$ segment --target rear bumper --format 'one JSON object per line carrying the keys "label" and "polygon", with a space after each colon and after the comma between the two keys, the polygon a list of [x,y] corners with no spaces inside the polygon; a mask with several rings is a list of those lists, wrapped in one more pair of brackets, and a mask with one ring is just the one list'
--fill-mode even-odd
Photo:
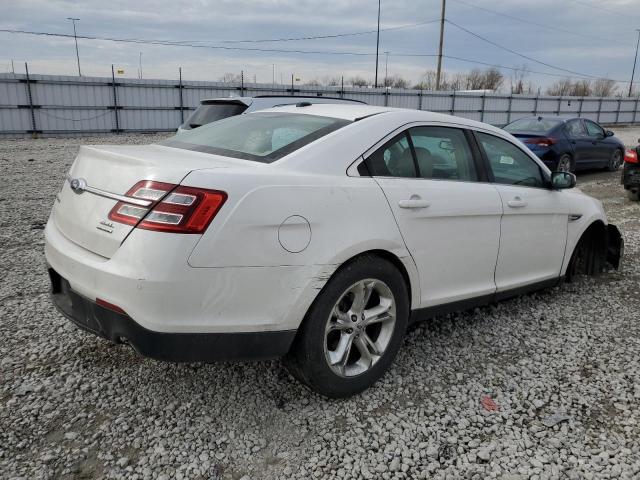
{"label": "rear bumper", "polygon": [[296,332],[292,330],[260,332],[214,333],[169,333],[152,331],[141,326],[127,315],[106,308],[72,290],[68,281],[63,278],[53,269],[49,269],[52,286],[52,302],[62,314],[82,329],[98,336],[116,343],[128,343],[141,355],[162,361],[179,362],[209,362],[225,360],[252,360],[278,358],[287,354]]}

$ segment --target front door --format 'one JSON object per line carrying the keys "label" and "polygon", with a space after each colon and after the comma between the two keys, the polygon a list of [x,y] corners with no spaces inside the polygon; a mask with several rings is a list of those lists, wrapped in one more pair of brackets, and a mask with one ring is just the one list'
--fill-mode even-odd
{"label": "front door", "polygon": [[384,191],[407,246],[417,266],[420,277],[421,307],[427,307],[495,293],[494,273],[498,252],[502,207],[500,197],[493,185],[483,182],[466,133],[461,129],[445,127],[421,126],[411,128],[388,142],[367,158],[368,169]]}
{"label": "front door", "polygon": [[499,253],[495,274],[495,281],[498,292],[513,289],[559,277],[564,257],[567,236],[569,205],[567,198],[562,192],[549,189],[542,170],[538,163],[517,146],[505,139],[489,134],[477,132],[477,137],[486,155],[491,173],[502,201],[504,213],[502,217]]}
{"label": "front door", "polygon": [[590,139],[592,144],[592,158],[593,162],[591,166],[596,167],[606,166],[610,159],[612,153],[612,145],[609,145],[605,140],[605,131],[600,125],[590,120],[585,119],[584,122]]}

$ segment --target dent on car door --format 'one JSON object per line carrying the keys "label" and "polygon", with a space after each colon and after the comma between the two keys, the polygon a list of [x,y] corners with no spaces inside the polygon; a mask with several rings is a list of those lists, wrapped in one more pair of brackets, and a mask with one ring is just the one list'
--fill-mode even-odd
{"label": "dent on car door", "polygon": [[399,226],[407,247],[416,264],[420,278],[421,306],[427,307],[495,293],[494,272],[498,249],[500,216],[502,212],[500,197],[491,184],[478,182],[479,176],[477,164],[465,132],[457,128],[424,126],[412,128],[392,139],[369,156],[366,161],[369,170],[383,190]]}
{"label": "dent on car door", "polygon": [[494,178],[495,186],[501,197],[504,211],[501,222],[500,246],[495,275],[495,280],[498,292],[515,288],[559,277],[566,247],[568,212],[569,205],[566,196],[562,192],[549,189],[543,170],[533,159],[518,147],[505,139],[478,131],[477,137],[486,155],[490,172]]}

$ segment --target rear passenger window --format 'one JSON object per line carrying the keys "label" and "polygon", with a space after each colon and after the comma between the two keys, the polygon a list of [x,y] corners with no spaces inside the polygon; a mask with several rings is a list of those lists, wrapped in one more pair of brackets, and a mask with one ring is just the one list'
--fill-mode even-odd
{"label": "rear passenger window", "polygon": [[371,176],[404,177],[416,177],[415,164],[414,166],[413,155],[405,132],[395,137],[373,153],[366,161],[367,167]]}
{"label": "rear passenger window", "polygon": [[424,126],[426,127],[414,127],[409,130],[416,156],[420,178],[467,181],[477,181],[478,177],[471,149],[462,130],[454,128]]}
{"label": "rear passenger window", "polygon": [[570,138],[581,138],[587,136],[587,132],[581,120],[577,119],[576,120],[572,120],[567,123],[565,128],[567,133]]}

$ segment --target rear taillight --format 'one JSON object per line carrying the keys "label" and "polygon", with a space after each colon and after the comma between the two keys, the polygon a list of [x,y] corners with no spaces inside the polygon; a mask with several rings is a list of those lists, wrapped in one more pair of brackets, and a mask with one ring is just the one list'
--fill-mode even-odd
{"label": "rear taillight", "polygon": [[524,140],[525,145],[526,144],[530,144],[537,145],[541,147],[548,147],[556,143],[556,140],[552,138],[548,137],[537,137],[535,138],[529,138]]}
{"label": "rear taillight", "polygon": [[151,203],[145,206],[123,201],[118,202],[109,213],[109,220],[130,225],[134,225],[138,228],[162,232],[199,234],[204,232],[226,200],[227,196],[225,192],[151,181],[143,181],[138,183],[127,192],[126,196],[139,200],[145,200]]}
{"label": "rear taillight", "polygon": [[634,149],[627,149],[625,153],[624,161],[627,163],[631,163],[635,164],[639,163],[637,151]]}

